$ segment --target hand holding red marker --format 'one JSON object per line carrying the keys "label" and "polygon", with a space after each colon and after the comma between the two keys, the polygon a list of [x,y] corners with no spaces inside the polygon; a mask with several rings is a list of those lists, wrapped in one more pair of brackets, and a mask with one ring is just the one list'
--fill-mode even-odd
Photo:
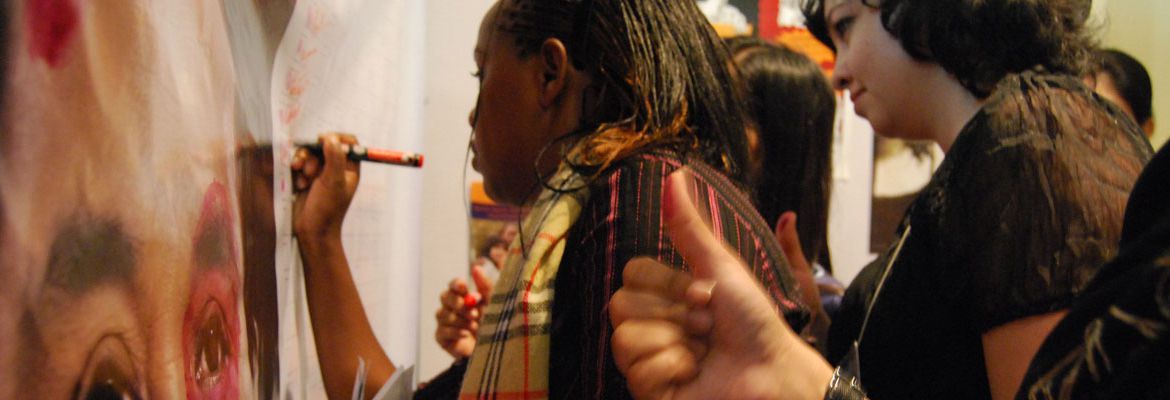
{"label": "hand holding red marker", "polygon": [[440,296],[441,306],[435,315],[437,324],[435,335],[436,342],[447,352],[455,358],[465,358],[470,356],[475,346],[480,321],[487,303],[486,299],[490,299],[493,282],[487,276],[482,266],[473,265],[471,269],[471,279],[474,284],[476,291],[471,291],[467,281],[462,278],[457,278],[451,281],[448,288]]}
{"label": "hand holding red marker", "polygon": [[[421,168],[425,158],[422,154],[385,149],[371,148],[364,146],[343,144],[349,159],[355,161],[368,161]],[[320,143],[300,143],[296,146],[304,148],[317,157],[322,157],[322,149]]]}
{"label": "hand holding red marker", "polygon": [[463,302],[464,308],[472,308],[478,306],[479,297],[479,293],[468,293],[463,296]]}

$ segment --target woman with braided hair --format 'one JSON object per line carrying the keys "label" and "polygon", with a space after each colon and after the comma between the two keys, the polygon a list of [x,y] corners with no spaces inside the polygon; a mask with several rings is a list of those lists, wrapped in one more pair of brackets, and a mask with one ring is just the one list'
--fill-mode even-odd
{"label": "woman with braided hair", "polygon": [[[477,106],[471,113],[473,165],[484,177],[486,191],[494,200],[530,209],[490,296],[471,309],[450,295],[437,316],[441,327],[455,328],[473,351],[415,395],[419,397],[626,399],[635,388],[628,388],[610,351],[612,330],[606,309],[612,293],[622,287],[622,270],[628,261],[640,255],[682,267],[680,255],[662,230],[662,190],[666,177],[676,170],[688,170],[696,196],[705,199],[704,213],[765,287],[776,307],[793,326],[802,326],[807,318],[781,249],[739,185],[744,173],[745,135],[738,94],[729,81],[728,56],[718,37],[693,2],[673,0],[501,0],[484,16],[474,54],[480,88]],[[329,395],[346,396],[351,389],[358,357],[370,364],[367,387],[380,387],[394,370],[372,337],[345,271],[347,266],[337,235],[357,177],[357,164],[346,162],[337,145],[343,138],[325,137],[325,161],[305,157],[293,167],[303,174],[301,203],[295,224],[306,271],[308,298]]]}

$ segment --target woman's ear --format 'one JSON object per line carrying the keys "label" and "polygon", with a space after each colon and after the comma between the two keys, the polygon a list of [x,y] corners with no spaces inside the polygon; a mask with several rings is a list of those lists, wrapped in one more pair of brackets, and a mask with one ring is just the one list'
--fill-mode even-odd
{"label": "woman's ear", "polygon": [[1145,132],[1147,138],[1152,138],[1155,132],[1155,120],[1153,116],[1150,116],[1144,124],[1142,124],[1142,128]]}
{"label": "woman's ear", "polygon": [[540,100],[542,108],[552,106],[568,87],[568,79],[572,68],[565,46],[559,39],[549,38],[542,43],[540,50],[541,93]]}

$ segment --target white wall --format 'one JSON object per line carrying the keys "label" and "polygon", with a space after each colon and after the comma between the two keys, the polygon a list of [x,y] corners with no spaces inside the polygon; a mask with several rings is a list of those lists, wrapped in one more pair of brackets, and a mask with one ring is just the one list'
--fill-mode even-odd
{"label": "white wall", "polygon": [[852,103],[847,95],[840,95],[838,99],[838,108],[834,132],[833,173],[833,183],[828,222],[828,242],[834,277],[846,285],[877,255],[870,252],[871,211],[872,205],[873,147],[874,133],[869,123],[855,114]]}
{"label": "white wall", "polygon": [[434,314],[439,305],[438,297],[452,277],[468,275],[468,212],[465,206],[466,186],[464,182],[465,156],[470,132],[468,114],[475,101],[478,89],[476,81],[470,74],[476,70],[472,55],[481,18],[494,0],[426,0],[426,69],[424,111],[426,163],[424,169],[422,226],[422,252],[420,292],[418,374],[420,381],[426,381],[447,367],[452,360],[432,339],[435,327]]}

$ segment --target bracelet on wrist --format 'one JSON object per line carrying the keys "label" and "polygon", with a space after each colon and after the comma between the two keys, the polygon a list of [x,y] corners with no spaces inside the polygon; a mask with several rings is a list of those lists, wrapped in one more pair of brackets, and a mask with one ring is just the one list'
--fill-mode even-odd
{"label": "bracelet on wrist", "polygon": [[829,383],[824,400],[862,400],[866,399],[866,395],[857,377],[845,371],[840,367],[836,367],[834,371],[833,375]]}

